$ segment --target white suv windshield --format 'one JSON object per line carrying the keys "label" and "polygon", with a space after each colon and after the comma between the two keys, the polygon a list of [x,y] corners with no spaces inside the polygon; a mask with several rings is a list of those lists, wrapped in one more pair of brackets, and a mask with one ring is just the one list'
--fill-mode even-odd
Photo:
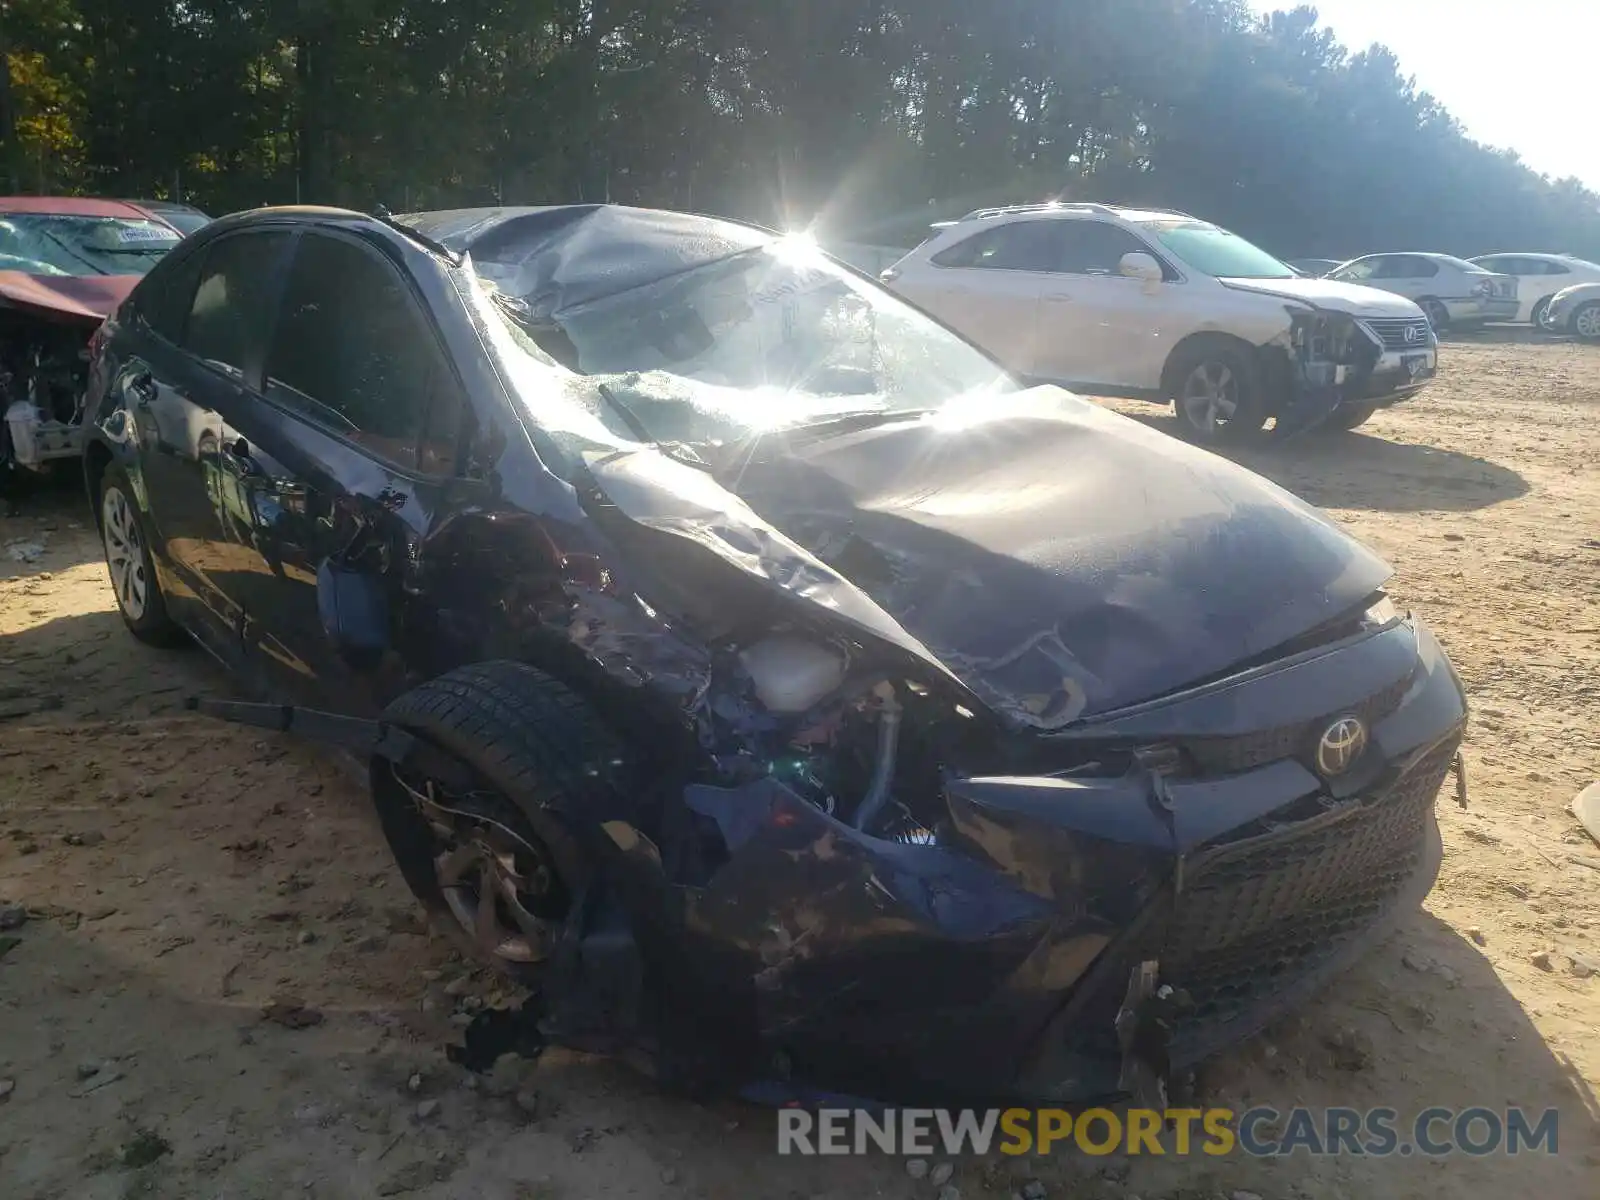
{"label": "white suv windshield", "polygon": [[1155,236],[1165,248],[1187,265],[1202,273],[1221,278],[1293,278],[1296,274],[1289,266],[1235,234],[1214,225],[1194,220],[1147,221],[1143,227]]}

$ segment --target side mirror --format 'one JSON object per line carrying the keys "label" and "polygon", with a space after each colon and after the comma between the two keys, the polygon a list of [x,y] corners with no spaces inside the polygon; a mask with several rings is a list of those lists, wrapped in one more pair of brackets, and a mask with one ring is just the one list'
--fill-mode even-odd
{"label": "side mirror", "polygon": [[1118,271],[1121,276],[1140,280],[1146,283],[1160,283],[1163,279],[1163,271],[1159,262],[1150,254],[1139,252],[1131,252],[1122,256],[1119,262]]}

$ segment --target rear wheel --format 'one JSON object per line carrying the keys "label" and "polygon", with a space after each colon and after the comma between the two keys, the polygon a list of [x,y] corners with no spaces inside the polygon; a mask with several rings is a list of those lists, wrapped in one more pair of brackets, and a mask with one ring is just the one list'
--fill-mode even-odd
{"label": "rear wheel", "polygon": [[121,466],[109,465],[100,478],[99,520],[105,554],[117,606],[127,627],[137,637],[151,644],[166,646],[179,644],[185,639],[182,629],[171,620],[154,570],[147,533],[128,478]]}
{"label": "rear wheel", "polygon": [[1258,372],[1247,351],[1219,340],[1180,348],[1169,367],[1167,375],[1177,418],[1186,435],[1201,443],[1241,442],[1260,431],[1266,420]]}
{"label": "rear wheel", "polygon": [[1590,301],[1577,309],[1573,314],[1570,321],[1570,328],[1576,336],[1586,341],[1600,341],[1600,301]]}
{"label": "rear wheel", "polygon": [[1448,309],[1441,301],[1430,297],[1419,301],[1419,305],[1425,313],[1432,328],[1436,334],[1441,333],[1450,326],[1450,317]]}
{"label": "rear wheel", "polygon": [[491,662],[461,668],[422,685],[392,703],[383,718],[443,748],[470,767],[476,786],[452,790],[425,776],[375,759],[371,767],[372,788],[383,830],[409,887],[443,930],[467,954],[522,983],[536,983],[589,876],[590,866],[569,823],[613,780],[621,749],[582,699],[552,677],[516,662]]}

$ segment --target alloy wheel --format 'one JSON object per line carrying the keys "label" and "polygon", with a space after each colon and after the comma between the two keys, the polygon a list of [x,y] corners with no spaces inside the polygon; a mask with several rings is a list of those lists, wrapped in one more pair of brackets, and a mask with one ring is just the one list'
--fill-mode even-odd
{"label": "alloy wheel", "polygon": [[516,831],[497,813],[507,802],[479,793],[458,797],[447,794],[434,781],[410,779],[395,773],[425,822],[434,840],[432,864],[438,889],[461,933],[483,958],[514,964],[537,963],[547,959],[567,915],[567,893],[545,848],[534,837]]}
{"label": "alloy wheel", "polygon": [[1587,339],[1600,338],[1600,305],[1592,303],[1578,310],[1573,319],[1573,330],[1579,336]]}
{"label": "alloy wheel", "polygon": [[149,584],[144,550],[137,520],[130,503],[120,488],[112,485],[105,490],[102,500],[102,529],[107,561],[117,601],[129,620],[137,622],[145,616],[148,604]]}
{"label": "alloy wheel", "polygon": [[1185,379],[1179,398],[1185,417],[1191,426],[1209,436],[1214,436],[1237,412],[1239,401],[1239,382],[1230,368],[1224,363],[1212,361],[1198,364]]}

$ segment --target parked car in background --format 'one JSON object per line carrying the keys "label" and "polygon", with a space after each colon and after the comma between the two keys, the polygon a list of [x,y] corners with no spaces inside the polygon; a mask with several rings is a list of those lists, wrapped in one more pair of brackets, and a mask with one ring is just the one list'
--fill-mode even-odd
{"label": "parked car in background", "polygon": [[79,451],[88,341],[105,316],[126,297],[140,277],[180,239],[173,227],[123,202],[94,199],[39,197],[4,197],[0,199],[0,482],[6,482],[17,469],[46,470],[50,461],[75,456]]}
{"label": "parked car in background", "polygon": [[185,236],[206,226],[214,219],[199,209],[187,204],[163,200],[128,200],[127,203],[166,223]]}
{"label": "parked car in background", "polygon": [[1574,285],[1556,294],[1541,314],[1541,327],[1547,331],[1573,335],[1585,341],[1600,341],[1600,282]]}
{"label": "parked car in background", "polygon": [[[537,989],[528,1035],[643,1057],[659,1076],[789,1103],[822,1091],[905,1103],[926,1095],[1084,1099],[1190,1067],[1297,1004],[1418,909],[1441,864],[1435,801],[1466,724],[1462,685],[1433,636],[1383,594],[1391,568],[1327,517],[1254,473],[1054,388],[1020,388],[987,355],[801,239],[687,214],[589,205],[422,213],[391,220],[307,207],[233,214],[190,238],[136,290],[96,342],[85,472],[124,622],[147,641],[191,633],[281,706],[197,699],[200,711],[339,741],[362,753],[381,826],[417,899],[474,959]],[[1351,332],[1307,307],[1307,341]],[[197,459],[180,431],[204,426]]]}
{"label": "parked car in background", "polygon": [[1323,277],[1331,271],[1341,265],[1344,260],[1336,260],[1315,258],[1287,259],[1289,265],[1303,275],[1315,278]]}
{"label": "parked car in background", "polygon": [[1407,297],[1421,306],[1436,331],[1477,326],[1490,321],[1514,321],[1519,310],[1517,279],[1493,273],[1466,260],[1439,253],[1382,253],[1363,256],[1340,265],[1325,277],[1331,280],[1362,284]]}
{"label": "parked car in background", "polygon": [[1088,392],[1172,402],[1185,434],[1203,442],[1249,437],[1274,418],[1283,432],[1323,423],[1348,430],[1367,420],[1376,408],[1412,396],[1436,374],[1438,350],[1425,316],[1414,303],[1372,288],[1310,279],[1230,231],[1183,213],[1093,204],[1054,204],[985,209],[935,227],[935,234],[882,275],[890,287],[981,345],[1019,375]]}
{"label": "parked car in background", "polygon": [[1541,325],[1544,310],[1556,293],[1575,285],[1587,283],[1600,283],[1600,265],[1571,255],[1542,253],[1497,253],[1473,258],[1472,262],[1486,270],[1517,279],[1519,304],[1516,320]]}

